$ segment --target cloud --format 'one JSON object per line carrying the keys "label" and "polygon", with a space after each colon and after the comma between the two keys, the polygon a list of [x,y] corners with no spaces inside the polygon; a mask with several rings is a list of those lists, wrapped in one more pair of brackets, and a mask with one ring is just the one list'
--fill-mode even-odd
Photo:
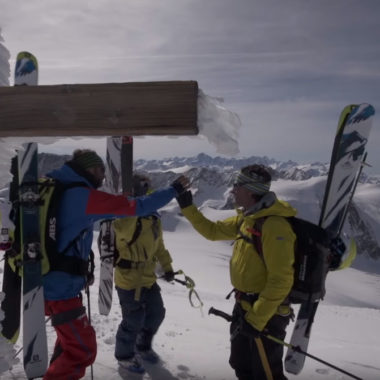
{"label": "cloud", "polygon": [[[300,138],[292,140],[291,133],[297,127],[305,145],[309,138],[319,143],[320,160],[326,156],[326,144],[321,140],[337,120],[337,115],[346,104],[368,102],[380,110],[380,52],[378,48],[380,2],[376,0],[359,1],[355,0],[289,0],[280,3],[276,0],[180,0],[93,0],[89,1],[63,0],[35,0],[31,2],[0,0],[1,6],[0,23],[5,41],[13,59],[20,50],[31,50],[39,58],[41,84],[115,82],[163,80],[197,80],[201,89],[208,95],[224,98],[226,107],[241,111],[242,129],[239,143],[241,154],[250,154],[250,147],[246,142],[263,135],[261,149],[271,150],[278,135],[283,133],[295,160],[308,158],[300,147]],[[215,154],[214,148],[196,142],[185,147],[196,154],[203,148],[208,154]],[[376,116],[369,147],[380,145],[380,132]],[[279,145],[273,153],[286,154],[284,146]],[[315,143],[311,157],[318,157],[318,148]],[[252,125],[267,125],[265,131],[253,128]],[[165,152],[157,149],[155,153],[160,156]],[[380,156],[376,164],[380,169]]]}

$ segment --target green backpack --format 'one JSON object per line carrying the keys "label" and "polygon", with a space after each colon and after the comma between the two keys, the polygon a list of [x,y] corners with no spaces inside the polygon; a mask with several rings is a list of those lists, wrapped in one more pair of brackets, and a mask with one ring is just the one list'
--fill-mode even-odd
{"label": "green backpack", "polygon": [[[89,262],[76,257],[64,255],[68,250],[81,239],[88,229],[82,230],[77,237],[70,242],[64,250],[59,252],[57,248],[57,216],[61,197],[66,190],[75,187],[89,187],[85,182],[76,182],[68,184],[63,184],[59,181],[51,178],[42,178],[38,181],[40,198],[40,237],[41,241],[39,249],[43,276],[51,271],[63,271],[75,275],[83,276],[88,274]],[[18,186],[11,186],[10,195],[10,199],[13,204],[11,213],[11,217],[16,227],[11,238],[12,243],[11,248],[7,250],[5,255],[13,271],[21,276],[22,275],[23,253],[23,247],[21,241],[20,220],[20,211],[17,193],[18,191]]]}

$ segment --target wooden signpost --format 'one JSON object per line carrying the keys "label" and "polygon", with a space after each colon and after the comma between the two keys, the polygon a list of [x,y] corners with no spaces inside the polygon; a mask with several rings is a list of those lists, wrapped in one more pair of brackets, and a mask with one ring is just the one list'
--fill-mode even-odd
{"label": "wooden signpost", "polygon": [[101,84],[82,84],[0,87],[0,137],[55,136],[67,137],[72,136],[101,136],[124,135],[134,136],[145,135],[198,135],[197,118],[198,85],[196,81],[168,81],[166,82],[107,83]]}

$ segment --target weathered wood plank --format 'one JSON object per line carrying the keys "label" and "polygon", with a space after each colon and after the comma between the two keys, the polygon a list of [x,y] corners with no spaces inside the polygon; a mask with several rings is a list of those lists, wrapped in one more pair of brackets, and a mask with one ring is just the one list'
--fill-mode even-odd
{"label": "weathered wood plank", "polygon": [[198,133],[197,120],[197,108],[198,86],[196,81],[169,81],[167,82],[149,82],[59,85],[32,86],[0,87],[0,137],[19,136],[83,136],[138,135],[194,135]]}

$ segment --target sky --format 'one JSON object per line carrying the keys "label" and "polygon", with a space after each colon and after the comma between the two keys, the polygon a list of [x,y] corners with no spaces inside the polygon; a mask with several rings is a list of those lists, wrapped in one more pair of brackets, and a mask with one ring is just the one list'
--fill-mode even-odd
{"label": "sky", "polygon": [[[208,314],[210,306],[231,314],[234,300],[225,298],[231,289],[228,265],[232,247],[229,242],[212,242],[201,237],[179,213],[177,204],[174,200],[162,211],[165,244],[172,256],[174,270],[181,269],[194,280],[196,290],[203,304],[202,308],[191,308],[188,297],[188,289],[178,283],[172,284],[159,280],[167,315],[153,342],[153,347],[163,361],[157,366],[146,366],[147,372],[143,377],[132,377],[136,380],[231,380],[236,378],[228,363],[230,342],[227,321]],[[308,352],[362,379],[375,380],[380,379],[380,367],[378,361],[380,354],[379,338],[380,311],[379,307],[380,289],[380,264],[376,270],[369,271],[352,268],[330,273],[327,278],[325,299],[320,303],[313,326]],[[109,316],[103,316],[98,314],[98,281],[99,261],[95,235],[93,247],[96,262],[95,283],[90,289],[91,319],[97,335],[98,355],[93,367],[94,380],[121,380],[126,373],[118,373],[118,366],[114,356],[115,333],[122,316],[116,292],[113,292],[113,303]],[[324,179],[304,181],[303,188],[296,191],[295,181],[276,181],[275,190],[281,199],[292,199],[297,202],[305,218],[313,219],[317,211],[318,188]],[[348,380],[350,377],[307,357],[301,375],[286,374],[290,380],[304,379],[315,380]],[[12,371],[4,371],[5,365],[0,362],[0,378],[6,380],[25,380],[22,363],[14,364]],[[379,199],[372,196],[368,185],[360,185],[358,189],[359,199],[367,199],[367,208],[362,208],[364,215],[379,204]],[[216,210],[206,207],[201,209],[210,220],[224,219],[234,214],[234,210]],[[51,354],[56,336],[48,322],[47,328],[49,349]],[[286,342],[290,340],[294,325],[292,321],[287,330]],[[379,228],[380,220],[373,215],[373,228]],[[88,368],[84,380],[91,380],[91,373]],[[14,350],[20,348],[21,337]],[[0,353],[5,350],[0,341]],[[296,313],[299,306],[294,305]]]}
{"label": "sky", "polygon": [[[286,0],[282,1],[268,0],[132,0],[35,0],[31,2],[0,0],[0,25],[5,45],[10,52],[11,76],[17,52],[27,50],[38,56],[40,71],[40,84],[55,84],[182,80],[196,80],[200,88],[209,96],[223,98],[225,107],[239,115],[241,122],[238,157],[262,156],[305,163],[317,161],[328,162],[340,112],[349,103],[370,103],[380,111],[380,52],[378,47],[380,3],[376,0]],[[135,157],[147,159],[195,155],[202,152],[215,156],[217,149],[204,138],[183,138],[145,137],[135,139]],[[66,139],[42,149],[59,153],[70,153],[74,147],[90,145],[105,154],[105,142],[99,139],[73,141]],[[376,153],[380,142],[380,120],[376,115],[368,147],[368,160],[373,166],[372,171],[380,172],[380,156]]]}

